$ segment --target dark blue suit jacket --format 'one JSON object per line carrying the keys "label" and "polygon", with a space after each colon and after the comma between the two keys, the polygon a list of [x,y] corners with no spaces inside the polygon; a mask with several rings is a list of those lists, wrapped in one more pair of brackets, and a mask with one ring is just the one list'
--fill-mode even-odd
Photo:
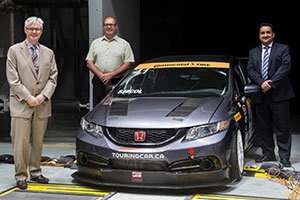
{"label": "dark blue suit jacket", "polygon": [[[282,44],[273,42],[270,55],[268,76],[268,80],[273,80],[270,84],[272,88],[266,93],[270,93],[271,97],[272,97],[273,101],[277,102],[287,100],[295,96],[288,77],[291,67],[291,61],[289,49],[287,45]],[[262,77],[262,47],[261,45],[249,51],[249,59],[247,68],[248,74],[251,80],[256,84],[260,86],[264,81]],[[254,103],[260,103],[262,94],[262,92],[254,97],[253,98]]]}

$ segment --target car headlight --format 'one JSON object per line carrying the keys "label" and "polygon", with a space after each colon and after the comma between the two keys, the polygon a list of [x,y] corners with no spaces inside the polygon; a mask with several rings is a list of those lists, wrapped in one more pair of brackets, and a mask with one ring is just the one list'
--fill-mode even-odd
{"label": "car headlight", "polygon": [[189,140],[194,140],[208,136],[209,136],[222,131],[228,128],[229,122],[228,124],[228,120],[223,120],[223,121],[212,123],[206,125],[196,126],[189,129],[185,138],[185,140],[191,141]]}
{"label": "car headlight", "polygon": [[83,118],[82,118],[80,122],[80,127],[81,125],[82,130],[94,137],[97,138],[103,137],[103,131],[102,127],[96,124],[89,122]]}

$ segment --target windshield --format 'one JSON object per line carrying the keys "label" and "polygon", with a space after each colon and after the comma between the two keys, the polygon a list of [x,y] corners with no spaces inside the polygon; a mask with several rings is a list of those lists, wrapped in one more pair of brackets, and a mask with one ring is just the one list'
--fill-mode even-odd
{"label": "windshield", "polygon": [[196,68],[188,67],[178,67],[174,68],[162,68],[140,69],[133,70],[113,91],[113,96],[118,97],[198,97],[223,96],[227,90],[228,84],[228,68],[214,68],[194,67]]}

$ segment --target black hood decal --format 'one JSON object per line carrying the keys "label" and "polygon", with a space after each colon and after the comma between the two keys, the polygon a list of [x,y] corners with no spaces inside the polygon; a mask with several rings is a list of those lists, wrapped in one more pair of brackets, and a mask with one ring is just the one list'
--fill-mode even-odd
{"label": "black hood decal", "polygon": [[109,116],[127,116],[128,112],[128,110],[129,100],[122,100],[118,101],[113,101],[110,107]]}
{"label": "black hood decal", "polygon": [[179,105],[169,113],[168,114],[166,117],[186,117],[190,114],[196,109],[204,102],[203,99],[204,98],[190,98],[192,99],[188,99]]}

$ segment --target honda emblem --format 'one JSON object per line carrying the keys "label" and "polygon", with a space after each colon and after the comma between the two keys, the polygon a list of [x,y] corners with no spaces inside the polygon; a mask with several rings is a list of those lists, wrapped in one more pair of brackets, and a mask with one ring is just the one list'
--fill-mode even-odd
{"label": "honda emblem", "polygon": [[139,132],[135,132],[134,135],[134,140],[137,142],[144,142],[146,138],[146,132],[142,131],[137,131]]}

